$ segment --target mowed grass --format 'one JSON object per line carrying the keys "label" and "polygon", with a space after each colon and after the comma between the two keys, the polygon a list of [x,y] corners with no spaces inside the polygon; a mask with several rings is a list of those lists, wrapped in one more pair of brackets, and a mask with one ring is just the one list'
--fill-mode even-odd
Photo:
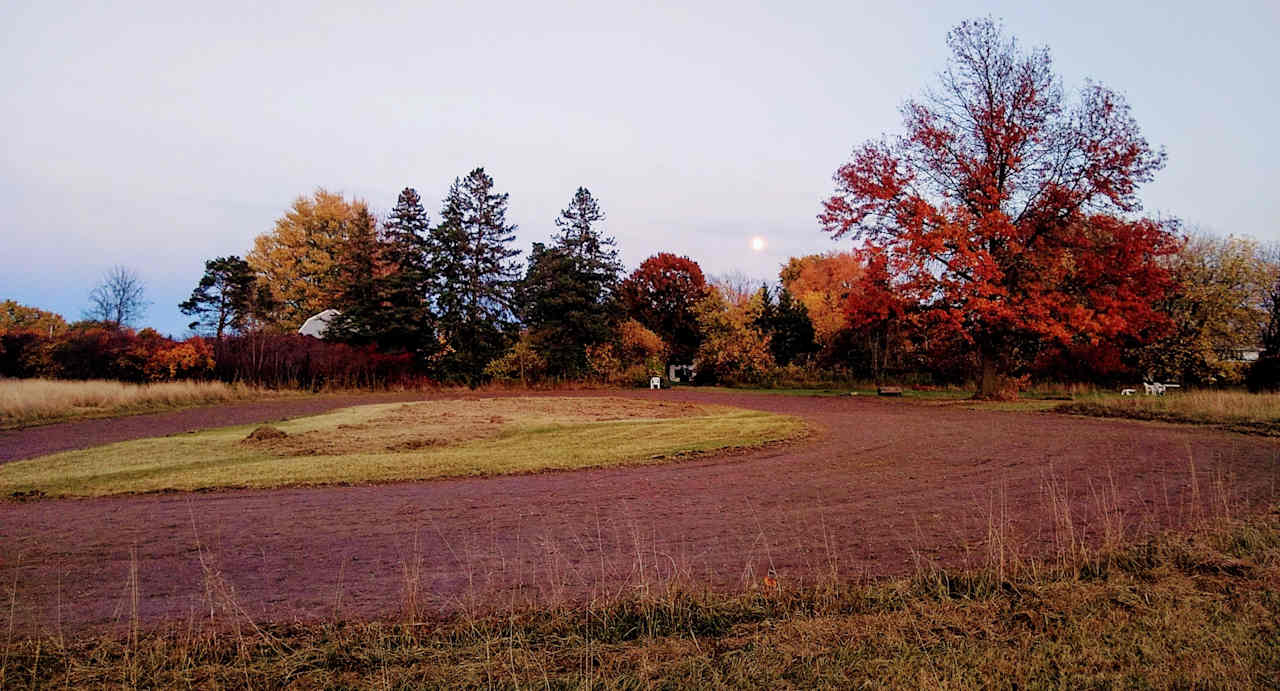
{"label": "mowed grass", "polygon": [[1114,417],[1221,426],[1238,431],[1280,436],[1280,393],[1251,393],[1240,391],[1179,391],[1160,396],[1135,395],[1086,398],[1056,407],[1056,411],[1062,413],[1106,417]]}
{"label": "mowed grass", "polygon": [[137,440],[0,465],[0,496],[97,496],[126,493],[349,483],[356,484],[466,476],[480,476],[657,462],[681,455],[748,446],[801,437],[808,427],[798,418],[721,406],[614,398],[567,398],[533,397],[420,402],[360,406],[275,424],[287,437],[259,442],[245,440],[256,426],[237,426],[191,434]]}
{"label": "mowed grass", "polygon": [[1168,535],[1113,552],[1077,555],[1070,563],[1000,575],[992,568],[956,573],[922,568],[916,576],[879,583],[841,583],[793,589],[785,581],[733,595],[654,587],[587,605],[422,619],[407,614],[401,621],[324,621],[304,625],[252,626],[242,617],[211,631],[180,623],[167,630],[69,639],[57,635],[6,642],[0,670],[0,687],[472,688],[1062,688],[1273,688],[1280,677],[1280,513],[1271,516],[1185,535]]}
{"label": "mowed grass", "polygon": [[196,382],[192,381],[145,384],[133,384],[116,381],[89,380],[85,381],[61,381],[42,379],[0,379],[0,429],[9,429],[76,419],[109,417],[223,403],[289,395],[241,385],[231,385],[218,382]]}

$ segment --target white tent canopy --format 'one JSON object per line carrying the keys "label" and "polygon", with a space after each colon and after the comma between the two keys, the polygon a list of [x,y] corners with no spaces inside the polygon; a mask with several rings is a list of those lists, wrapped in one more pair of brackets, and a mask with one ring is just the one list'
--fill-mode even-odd
{"label": "white tent canopy", "polygon": [[333,319],[342,313],[335,309],[327,309],[307,319],[298,330],[298,334],[310,336],[319,339],[324,339],[330,323]]}

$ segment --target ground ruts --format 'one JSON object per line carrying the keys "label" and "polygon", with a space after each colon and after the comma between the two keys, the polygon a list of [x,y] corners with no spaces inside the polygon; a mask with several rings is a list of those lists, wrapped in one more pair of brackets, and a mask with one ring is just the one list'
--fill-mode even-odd
{"label": "ground ruts", "polygon": [[[16,587],[13,607],[18,631],[74,631],[126,624],[132,617],[133,569],[141,625],[242,620],[289,621],[336,617],[402,616],[405,608],[428,612],[630,593],[678,580],[725,590],[758,583],[770,572],[785,586],[823,577],[854,578],[904,573],[923,561],[956,566],[981,560],[993,527],[1024,553],[1046,549],[1065,534],[1062,496],[1070,507],[1070,530],[1096,536],[1103,527],[1098,514],[1121,515],[1130,532],[1179,523],[1197,514],[1264,506],[1278,499],[1280,442],[1184,427],[1046,414],[990,412],[862,398],[816,398],[675,390],[625,395],[728,404],[801,416],[816,425],[815,438],[795,445],[661,465],[393,485],[198,493],[0,504],[0,584]],[[177,432],[186,426],[256,422],[281,416],[282,408],[268,408],[257,421],[244,405],[149,416],[143,434]],[[82,428],[74,424],[39,429],[41,435]]]}

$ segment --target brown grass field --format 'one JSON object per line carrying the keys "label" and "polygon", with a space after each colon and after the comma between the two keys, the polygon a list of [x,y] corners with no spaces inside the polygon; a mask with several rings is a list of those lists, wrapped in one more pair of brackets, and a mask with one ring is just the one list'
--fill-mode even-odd
{"label": "brown grass field", "polygon": [[0,429],[10,429],[77,419],[110,417],[274,397],[297,395],[285,392],[274,392],[252,387],[214,382],[171,382],[148,384],[131,384],[114,381],[63,381],[40,379],[0,379]]}
{"label": "brown grass field", "polygon": [[1280,394],[1274,393],[1253,394],[1241,391],[1192,391],[1170,393],[1163,396],[1089,396],[1057,407],[1059,413],[1160,421],[1177,423],[1218,426],[1235,431],[1280,437]]}
{"label": "brown grass field", "polygon": [[[673,688],[906,686],[1267,687],[1280,675],[1280,444],[1271,439],[1192,426],[873,400],[676,391],[496,398],[435,396],[409,407],[395,403],[273,424],[288,436],[246,443],[251,424],[218,441],[218,431],[136,442],[223,444],[281,461],[350,458],[400,444],[410,454],[623,423],[641,410],[643,424],[703,423],[728,408],[803,420],[813,435],[788,446],[611,468],[390,484],[0,502],[0,591],[8,610],[0,686],[376,686]],[[185,430],[189,409],[150,417],[153,431]],[[114,454],[87,449],[86,461],[132,462],[140,453],[125,441]],[[573,447],[606,454],[621,438],[589,432]],[[491,464],[519,460],[488,452]]]}

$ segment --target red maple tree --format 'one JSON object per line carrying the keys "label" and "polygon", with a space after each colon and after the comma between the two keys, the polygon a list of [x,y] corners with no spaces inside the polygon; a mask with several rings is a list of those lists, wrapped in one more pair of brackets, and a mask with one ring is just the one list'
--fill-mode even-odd
{"label": "red maple tree", "polygon": [[647,258],[620,286],[617,294],[629,315],[661,336],[670,345],[672,358],[678,362],[690,362],[701,340],[694,308],[706,295],[706,280],[700,266],[690,258],[663,252]]}
{"label": "red maple tree", "polygon": [[[858,251],[868,266],[884,266],[895,292],[914,307],[961,332],[980,360],[979,397],[997,395],[1001,375],[1010,374],[1014,363],[1045,343],[1078,344],[1138,334],[1163,319],[1154,306],[1169,284],[1156,259],[1175,252],[1180,242],[1176,221],[1143,218],[1136,190],[1164,166],[1165,154],[1147,144],[1121,95],[1091,82],[1068,104],[1046,48],[1025,51],[991,19],[963,22],[947,35],[952,57],[937,86],[903,107],[904,135],[864,143],[834,175],[838,191],[825,202],[820,224],[834,237],[850,236],[860,243]],[[856,292],[880,303],[865,306],[870,313],[884,313],[884,283],[879,289]]]}

